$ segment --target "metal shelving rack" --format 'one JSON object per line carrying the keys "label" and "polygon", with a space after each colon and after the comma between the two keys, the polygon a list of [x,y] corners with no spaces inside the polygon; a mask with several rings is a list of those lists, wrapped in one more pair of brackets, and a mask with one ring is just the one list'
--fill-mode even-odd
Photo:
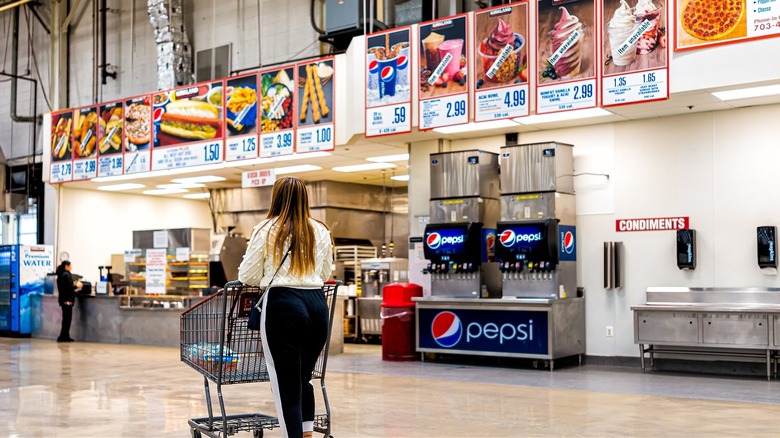
{"label": "metal shelving rack", "polygon": [[[359,296],[362,291],[362,282],[361,261],[365,259],[377,258],[377,248],[370,246],[336,246],[334,249],[334,263],[343,263],[345,269],[349,268],[353,270],[354,274],[354,280]],[[352,301],[353,314],[349,315],[347,311],[348,303],[345,302],[343,318],[344,330],[344,335],[345,339],[357,340],[360,337],[358,309],[356,297],[348,297],[347,301]]]}

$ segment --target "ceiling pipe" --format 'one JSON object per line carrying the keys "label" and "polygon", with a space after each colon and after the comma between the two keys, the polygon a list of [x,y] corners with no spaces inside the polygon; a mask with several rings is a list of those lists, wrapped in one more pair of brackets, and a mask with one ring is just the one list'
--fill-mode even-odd
{"label": "ceiling pipe", "polygon": [[18,78],[30,80],[35,84],[35,96],[37,100],[37,81],[30,79],[21,77],[17,75],[18,71],[19,49],[19,8],[15,8],[12,13],[12,33],[11,74],[9,76],[11,80],[11,91],[10,99],[11,103],[10,110],[10,117],[14,122],[23,123],[35,123],[37,118],[35,114],[28,116],[21,116],[17,114],[18,92]]}

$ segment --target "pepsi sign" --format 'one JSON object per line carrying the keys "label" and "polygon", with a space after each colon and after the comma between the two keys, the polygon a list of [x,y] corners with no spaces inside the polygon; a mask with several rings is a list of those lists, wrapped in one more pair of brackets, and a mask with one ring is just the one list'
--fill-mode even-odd
{"label": "pepsi sign", "polygon": [[425,237],[425,249],[431,250],[438,255],[456,255],[465,253],[467,229],[462,228],[436,228],[438,229],[426,230]]}
{"label": "pepsi sign", "polygon": [[419,350],[457,353],[484,352],[524,355],[538,355],[543,356],[548,354],[548,313],[544,311],[531,311],[492,309],[455,309],[449,310],[418,308],[418,321],[419,327],[417,344]]}
{"label": "pepsi sign", "polygon": [[559,259],[558,249],[558,243],[555,238],[558,232],[557,220],[553,220],[513,222],[500,222],[497,227],[499,244],[496,249],[496,257],[498,261],[530,260],[534,261],[547,261],[556,264]]}
{"label": "pepsi sign", "polygon": [[571,226],[559,225],[560,243],[560,248],[559,257],[561,261],[576,261],[576,227]]}

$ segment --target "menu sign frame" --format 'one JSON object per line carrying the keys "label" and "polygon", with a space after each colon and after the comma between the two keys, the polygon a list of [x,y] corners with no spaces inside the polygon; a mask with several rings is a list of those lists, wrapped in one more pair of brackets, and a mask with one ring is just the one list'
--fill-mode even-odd
{"label": "menu sign frame", "polygon": [[516,118],[530,115],[530,102],[529,63],[530,57],[528,40],[533,38],[529,30],[530,6],[526,0],[519,2],[481,10],[474,13],[474,46],[470,69],[474,83],[475,122]]}
{"label": "menu sign frame", "polygon": [[259,136],[261,95],[258,84],[259,75],[256,71],[252,73],[227,78],[223,89],[224,99],[223,117],[225,126],[225,154],[224,161],[235,161],[256,158],[258,154],[258,140]]}
{"label": "menu sign frame", "polygon": [[601,0],[602,21],[601,30],[602,39],[600,63],[601,75],[601,107],[608,107],[647,102],[667,100],[670,94],[669,49],[663,29],[667,28],[666,0]]}
{"label": "menu sign frame", "polygon": [[536,57],[537,71],[535,75],[536,93],[536,114],[543,114],[598,107],[599,87],[596,64],[598,57],[596,32],[598,20],[598,6],[595,0],[541,0],[536,3],[537,34]]}
{"label": "menu sign frame", "polygon": [[[336,73],[335,62],[335,57],[316,58],[311,62],[297,63],[295,67],[296,77],[296,83],[299,87],[296,125],[295,148],[295,153],[302,153],[320,151],[331,151],[335,149],[335,123],[336,107],[335,102],[336,90],[335,77]],[[303,84],[303,92],[301,92],[301,84]]]}
{"label": "menu sign frame", "polygon": [[262,70],[258,75],[261,91],[261,107],[259,112],[261,129],[259,137],[259,157],[266,158],[292,154],[295,148],[296,138],[296,123],[298,111],[298,103],[297,94],[301,92],[296,76],[296,64],[290,64],[270,69]]}
{"label": "menu sign frame", "polygon": [[[707,22],[708,17],[701,14],[693,14],[685,10],[689,4],[696,0],[667,0],[674,1],[674,19],[675,31],[674,52],[682,52],[770,38],[780,37],[780,15],[776,0],[756,0],[749,2],[738,0],[733,5],[741,5],[741,10],[735,24],[725,34],[709,36],[704,40],[702,35],[696,36],[697,30],[693,21],[689,26],[685,14]],[[698,2],[701,7],[706,6]],[[728,16],[718,21],[723,21]]]}
{"label": "menu sign frame", "polygon": [[124,144],[123,137],[124,131],[123,127],[124,113],[124,104],[123,100],[114,100],[116,101],[104,102],[98,106],[98,113],[99,121],[97,142],[98,142],[97,177],[117,176],[124,174],[123,162]]}
{"label": "menu sign frame", "polygon": [[470,87],[468,71],[463,75],[463,67],[469,65],[468,54],[471,39],[471,12],[418,24],[418,63],[420,74],[418,85],[418,130],[423,131],[448,126],[466,124],[471,120]]}
{"label": "menu sign frame", "polygon": [[147,172],[151,170],[152,126],[153,94],[144,94],[124,99],[123,116],[123,144],[124,148],[123,159],[124,174]]}
{"label": "menu sign frame", "polygon": [[412,26],[406,26],[386,31],[374,33],[366,36],[366,56],[364,71],[366,85],[365,106],[364,133],[367,138],[412,132],[411,102],[412,98],[412,63],[414,47],[411,43]]}
{"label": "menu sign frame", "polygon": [[97,127],[99,126],[97,112],[97,106],[91,105],[74,109],[73,114],[72,146],[71,151],[73,162],[73,174],[72,181],[77,181],[88,180],[97,177]]}
{"label": "menu sign frame", "polygon": [[225,120],[224,116],[225,104],[225,80],[217,80],[193,84],[153,94],[154,109],[152,113],[153,129],[153,142],[151,165],[152,170],[164,170],[220,163],[224,161]]}
{"label": "menu sign frame", "polygon": [[72,181],[73,175],[73,166],[71,150],[72,146],[71,137],[73,118],[73,110],[69,109],[51,113],[51,140],[50,151],[51,155],[50,176],[50,183],[60,183]]}

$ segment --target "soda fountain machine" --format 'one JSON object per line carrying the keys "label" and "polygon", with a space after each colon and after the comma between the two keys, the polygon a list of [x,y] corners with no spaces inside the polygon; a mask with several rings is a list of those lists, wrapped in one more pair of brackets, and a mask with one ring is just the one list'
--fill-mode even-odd
{"label": "soda fountain machine", "polygon": [[431,275],[431,296],[457,298],[500,297],[501,290],[500,279],[496,264],[492,262],[496,237],[495,228],[500,209],[499,196],[498,154],[476,150],[430,154],[430,220],[424,235],[424,254],[429,263],[425,271]]}
{"label": "soda fountain machine", "polygon": [[497,224],[496,260],[501,273],[503,297],[530,298],[565,298],[576,295],[577,281],[575,244],[576,230],[575,200],[573,186],[573,158],[571,145],[559,143],[540,143],[502,147],[501,152],[501,219]]}

